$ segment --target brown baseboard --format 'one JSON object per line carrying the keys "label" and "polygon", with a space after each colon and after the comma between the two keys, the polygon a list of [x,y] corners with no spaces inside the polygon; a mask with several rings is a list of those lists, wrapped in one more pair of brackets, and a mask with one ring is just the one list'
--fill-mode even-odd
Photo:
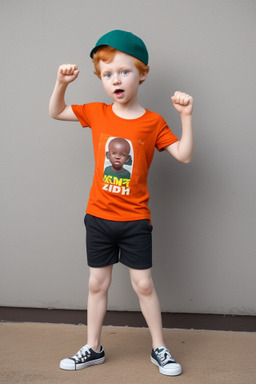
{"label": "brown baseboard", "polygon": [[[256,316],[225,315],[213,314],[172,313],[162,313],[163,325],[164,328],[192,329],[213,330],[233,331],[252,332],[256,332]],[[0,307],[0,320],[8,322],[32,322],[72,324],[82,324],[86,325],[86,310],[45,309],[35,308],[5,307]],[[108,311],[105,317],[104,325],[138,327],[146,327],[145,320],[140,312],[120,311]]]}

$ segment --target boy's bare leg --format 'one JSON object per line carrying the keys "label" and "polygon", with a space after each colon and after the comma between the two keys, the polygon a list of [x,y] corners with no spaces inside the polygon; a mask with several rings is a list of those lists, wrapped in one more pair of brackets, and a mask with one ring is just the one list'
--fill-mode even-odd
{"label": "boy's bare leg", "polygon": [[161,346],[165,346],[164,339],[163,341],[162,322],[161,311],[159,302],[157,294],[155,290],[153,280],[152,281],[151,269],[143,270],[138,270],[130,269],[130,273],[131,281],[133,287],[138,296],[142,313],[146,321],[150,331],[152,339],[153,350]]}
{"label": "boy's bare leg", "polygon": [[107,308],[108,296],[108,292],[111,282],[113,265],[101,268],[90,268],[89,289],[88,301],[87,312],[87,344],[95,351],[100,351],[100,341],[101,335],[102,325],[105,315]]}

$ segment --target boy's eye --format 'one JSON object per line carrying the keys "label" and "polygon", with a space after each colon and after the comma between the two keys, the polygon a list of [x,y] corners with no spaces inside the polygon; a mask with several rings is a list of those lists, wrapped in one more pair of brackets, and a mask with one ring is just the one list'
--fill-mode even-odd
{"label": "boy's eye", "polygon": [[128,70],[124,70],[121,72],[123,75],[126,75],[130,72]]}
{"label": "boy's eye", "polygon": [[104,77],[108,78],[107,79],[111,77],[111,74],[110,73],[106,73],[105,72]]}

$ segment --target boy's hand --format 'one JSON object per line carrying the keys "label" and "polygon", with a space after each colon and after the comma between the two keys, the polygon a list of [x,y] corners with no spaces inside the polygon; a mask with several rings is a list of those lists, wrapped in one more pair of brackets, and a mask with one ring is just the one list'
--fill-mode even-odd
{"label": "boy's hand", "polygon": [[60,66],[58,70],[57,79],[59,82],[67,84],[75,80],[77,77],[79,73],[79,71],[76,65],[74,64],[64,64]]}
{"label": "boy's hand", "polygon": [[174,94],[175,95],[171,97],[173,104],[174,108],[182,115],[192,115],[193,107],[193,98],[189,95],[188,94],[176,91]]}

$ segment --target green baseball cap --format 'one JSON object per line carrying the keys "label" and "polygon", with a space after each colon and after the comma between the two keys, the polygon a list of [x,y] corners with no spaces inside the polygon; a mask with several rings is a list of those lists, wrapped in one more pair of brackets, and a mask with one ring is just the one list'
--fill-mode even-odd
{"label": "green baseball cap", "polygon": [[94,53],[100,48],[104,46],[109,46],[114,48],[120,51],[130,55],[138,59],[147,65],[148,63],[148,52],[146,47],[143,41],[138,37],[132,33],[121,30],[114,30],[107,33],[100,38],[97,42],[95,46],[90,53],[90,57],[93,58]]}

